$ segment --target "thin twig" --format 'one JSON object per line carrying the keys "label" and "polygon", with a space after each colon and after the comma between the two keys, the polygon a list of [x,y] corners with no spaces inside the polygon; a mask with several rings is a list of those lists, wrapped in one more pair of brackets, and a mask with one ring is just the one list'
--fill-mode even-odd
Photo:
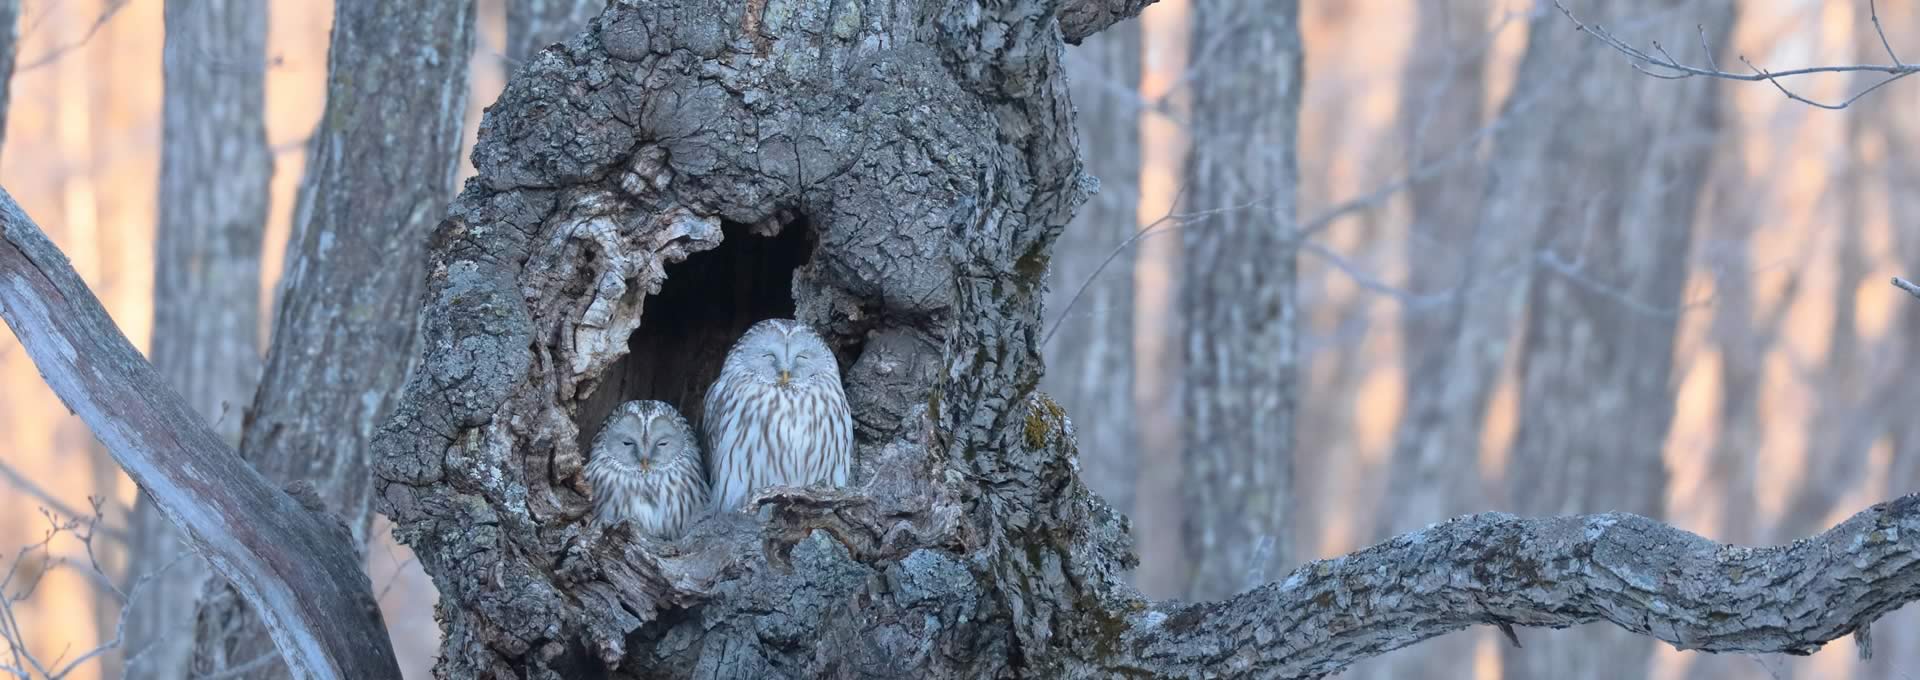
{"label": "thin twig", "polygon": [[[81,519],[87,517],[88,513],[82,512],[66,504],[4,461],[0,459],[0,477],[17,490],[57,513],[70,518]],[[126,532],[110,527],[94,529],[99,533],[116,542],[125,544],[127,540]]]}
{"label": "thin twig", "polygon": [[[1920,64],[1910,64],[1900,61],[1895,54],[1877,16],[1877,9],[1870,1],[1870,10],[1873,26],[1892,63],[1817,66],[1775,71],[1759,68],[1742,55],[1739,60],[1752,70],[1751,75],[1721,70],[1714,60],[1712,47],[1706,37],[1703,26],[1699,31],[1701,47],[1706,56],[1708,67],[1704,68],[1688,65],[1675,58],[1656,42],[1650,42],[1653,54],[1635,46],[1614,35],[1603,27],[1582,22],[1559,0],[1555,0],[1554,5],[1578,29],[1634,60],[1630,65],[1639,72],[1654,78],[1673,80],[1700,77],[1749,82],[1767,81],[1791,100],[1823,109],[1836,110],[1845,109],[1864,96],[1900,79],[1920,72]],[[1879,73],[1887,76],[1838,103],[1829,103],[1813,100],[1796,93],[1780,82],[1781,78],[1822,73]]]}
{"label": "thin twig", "polygon": [[129,4],[128,0],[112,0],[101,12],[79,40],[56,47],[16,68],[16,73],[29,71],[52,64],[70,52],[83,47],[103,28],[105,24]]}

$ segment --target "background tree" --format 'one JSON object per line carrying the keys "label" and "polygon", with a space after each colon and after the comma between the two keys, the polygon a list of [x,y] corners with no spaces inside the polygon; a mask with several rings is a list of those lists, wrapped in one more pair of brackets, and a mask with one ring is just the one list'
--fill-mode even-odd
{"label": "background tree", "polygon": [[1099,181],[1099,189],[1061,234],[1048,275],[1047,315],[1049,327],[1042,346],[1048,372],[1041,385],[1070,413],[1083,414],[1079,422],[1101,422],[1104,426],[1077,430],[1086,483],[1124,513],[1133,514],[1141,432],[1134,401],[1134,248],[1125,245],[1138,233],[1141,113],[1146,104],[1140,95],[1142,41],[1139,22],[1129,21],[1115,25],[1069,50],[1064,58],[1072,98],[1076,102],[1079,142],[1085,154],[1085,171]]}
{"label": "background tree", "polygon": [[[370,440],[408,370],[415,339],[428,231],[440,218],[453,185],[466,104],[468,56],[472,51],[475,19],[473,0],[433,0],[396,7],[372,0],[342,0],[336,3],[326,113],[306,168],[303,208],[296,214],[272,344],[239,450],[250,464],[277,483],[310,483],[328,510],[339,515],[362,547],[371,519]],[[197,674],[229,673],[255,677],[283,677],[264,627],[248,613],[238,593],[215,582],[203,596],[197,612],[194,670]],[[424,46],[405,36],[433,36]]]}
{"label": "background tree", "polygon": [[[166,3],[163,122],[151,359],[155,367],[229,445],[237,447],[260,368],[258,289],[262,239],[267,217],[272,164],[264,124],[267,9],[256,3],[213,3],[194,0],[170,0]],[[157,573],[143,600],[131,603],[127,625],[128,673],[158,679],[187,677],[193,644],[187,612],[191,612],[210,573],[150,498],[139,498],[133,507],[131,559],[121,587],[126,589],[149,572]]]}
{"label": "background tree", "polygon": [[1295,229],[1294,190],[1298,182],[1294,148],[1301,89],[1299,3],[1205,2],[1194,5],[1192,148],[1186,175],[1191,210],[1206,215],[1182,229],[1182,307],[1186,324],[1183,392],[1186,522],[1184,537],[1192,572],[1188,595],[1196,599],[1219,598],[1265,580],[1291,563],[1294,392],[1296,378]]}
{"label": "background tree", "polygon": [[[1553,93],[1495,138],[1503,153],[1527,154],[1532,176],[1523,179],[1496,168],[1491,203],[1516,205],[1494,217],[1532,225],[1535,272],[1528,285],[1525,330],[1518,370],[1520,422],[1513,446],[1512,508],[1535,517],[1610,510],[1664,518],[1667,473],[1663,454],[1673,412],[1671,368],[1678,318],[1689,302],[1683,294],[1696,204],[1718,136],[1718,83],[1706,80],[1663,82],[1628,68],[1587,73]],[[1603,677],[1644,672],[1653,651],[1646,638],[1596,627],[1577,636],[1531,636],[1524,648],[1509,649],[1505,670],[1508,678]],[[1593,40],[1551,40],[1537,27],[1521,70],[1522,88],[1553,82],[1528,73],[1572,72],[1583,63],[1615,59],[1608,46]],[[1731,2],[1693,6],[1705,45],[1725,45],[1734,20]],[[1588,21],[1616,23],[1630,18],[1660,17],[1670,3],[1594,2]],[[1675,28],[1656,32],[1662,44],[1680,44],[1692,33],[1667,19]],[[1580,193],[1555,190],[1561,187],[1584,187]],[[1564,20],[1549,12],[1541,21]]]}

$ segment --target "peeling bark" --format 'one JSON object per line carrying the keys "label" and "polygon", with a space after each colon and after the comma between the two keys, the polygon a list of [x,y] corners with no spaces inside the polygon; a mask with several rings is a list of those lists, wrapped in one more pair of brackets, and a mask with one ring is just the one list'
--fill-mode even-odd
{"label": "peeling bark", "polygon": [[[259,267],[273,167],[264,123],[267,11],[261,4],[170,0],[165,7],[163,122],[151,360],[155,369],[181,394],[227,446],[236,447],[261,364],[259,343]],[[190,614],[211,571],[202,560],[190,558],[162,571],[126,613],[126,649],[139,650],[128,671],[144,678],[185,678],[194,645]],[[189,551],[175,527],[144,494],[135,502],[128,583]]]}
{"label": "peeling bark", "polygon": [[316,504],[303,502],[275,487],[238,457],[148,364],[122,334],[62,254],[4,191],[0,191],[0,313],[57,395],[73,410],[171,521],[184,530],[189,544],[258,608],[277,649],[299,677],[400,678],[382,619],[348,530]]}
{"label": "peeling bark", "polygon": [[1139,175],[1141,168],[1140,125],[1141,31],[1136,21],[1114,26],[1067,51],[1067,76],[1079,115],[1080,145],[1085,150],[1087,171],[1100,181],[1099,190],[1061,235],[1050,271],[1046,305],[1050,337],[1045,346],[1047,375],[1040,385],[1083,422],[1100,424],[1077,431],[1083,466],[1082,475],[1091,488],[1124,514],[1133,514],[1141,432],[1134,409],[1134,246],[1118,249],[1138,232]]}
{"label": "peeling bark", "polygon": [[1183,493],[1188,509],[1183,542],[1192,568],[1188,595],[1197,599],[1222,597],[1265,580],[1248,574],[1275,574],[1291,562],[1291,536],[1296,355],[1295,245],[1296,136],[1301,95],[1301,44],[1298,1],[1219,1],[1194,5],[1192,145],[1185,180],[1192,199],[1186,209],[1207,214],[1182,226],[1182,305],[1184,316],[1183,446],[1186,464]]}
{"label": "peeling bark", "polygon": [[[1535,258],[1540,267],[1531,279],[1519,384],[1520,421],[1510,461],[1514,508],[1533,516],[1616,510],[1654,517],[1664,516],[1667,476],[1663,454],[1674,411],[1671,364],[1688,267],[1693,219],[1720,125],[1715,81],[1665,82],[1621,67],[1590,70],[1534,115],[1542,117],[1535,148],[1544,153],[1535,181],[1554,187],[1583,187],[1584,191],[1537,194]],[[1599,678],[1646,673],[1653,649],[1646,639],[1617,630],[1597,629],[1578,635],[1539,637],[1506,652],[1503,670],[1508,678]],[[1708,45],[1725,45],[1733,23],[1732,3],[1722,2],[1689,10],[1658,38],[1664,44],[1700,38],[1681,26],[1697,22]],[[1546,41],[1537,34],[1528,62],[1559,65],[1603,63],[1612,49],[1596,40]],[[1617,24],[1632,18],[1665,22],[1669,1],[1594,3],[1595,19]],[[1554,77],[1532,86],[1565,90],[1569,81]]]}
{"label": "peeling bark", "polygon": [[[377,425],[388,415],[413,356],[428,234],[443,213],[455,180],[468,85],[467,70],[473,43],[475,10],[472,0],[435,0],[399,5],[369,0],[343,0],[335,5],[326,113],[312,147],[302,193],[306,195],[289,247],[270,351],[253,408],[246,420],[240,451],[253,466],[280,483],[305,482],[352,529],[356,546],[363,546],[371,518],[370,442]],[[234,591],[215,582],[204,595],[198,614],[194,670],[205,675],[244,666],[271,652],[260,626]],[[245,677],[284,677],[277,663],[243,673]]]}

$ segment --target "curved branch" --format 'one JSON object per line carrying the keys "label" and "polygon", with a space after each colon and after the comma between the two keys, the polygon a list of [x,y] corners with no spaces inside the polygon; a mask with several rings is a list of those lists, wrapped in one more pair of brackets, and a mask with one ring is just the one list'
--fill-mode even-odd
{"label": "curved branch", "polygon": [[1469,515],[1413,532],[1346,556],[1305,564],[1285,579],[1218,602],[1155,608],[1133,615],[1110,670],[1144,672],[1163,678],[1214,674],[1320,678],[1357,661],[1474,625],[1564,627],[1602,621],[1668,642],[1678,649],[1717,652],[1812,654],[1830,640],[1865,631],[1877,618],[1920,597],[1920,493],[1873,506],[1820,535],[1784,546],[1757,548],[1724,545],[1644,517],[1622,513],[1525,519],[1501,512]]}
{"label": "curved branch", "polygon": [[276,644],[297,677],[352,678],[400,678],[381,615],[344,525],[313,511],[265,479],[236,455],[161,379],[117,327],[68,262],[4,189],[0,189],[0,312],[55,393],[75,412],[170,521],[187,532],[190,544],[244,593],[246,599],[265,615]]}

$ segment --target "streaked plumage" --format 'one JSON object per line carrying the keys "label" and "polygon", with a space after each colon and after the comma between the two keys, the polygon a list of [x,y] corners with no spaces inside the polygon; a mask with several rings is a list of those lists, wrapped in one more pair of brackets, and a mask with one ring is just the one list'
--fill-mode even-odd
{"label": "streaked plumage", "polygon": [[616,408],[596,437],[584,471],[591,490],[596,521],[610,526],[627,519],[639,533],[668,540],[679,536],[697,514],[705,509],[708,489],[703,474],[700,448],[693,428],[674,406],[658,401],[629,401]]}
{"label": "streaked plumage", "polygon": [[712,484],[712,504],[722,511],[736,510],[757,490],[771,485],[802,486],[822,482],[841,487],[850,482],[854,447],[852,418],[834,355],[821,337],[806,325],[790,319],[768,319],[752,326],[728,353],[720,375],[706,395],[701,431],[708,454],[707,472]]}

